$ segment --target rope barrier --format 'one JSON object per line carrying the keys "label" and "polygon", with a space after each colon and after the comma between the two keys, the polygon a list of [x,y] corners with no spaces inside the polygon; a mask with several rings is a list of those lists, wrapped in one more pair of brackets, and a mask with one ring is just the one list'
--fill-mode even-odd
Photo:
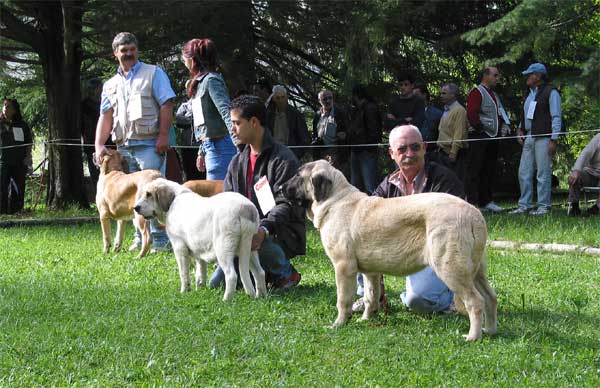
{"label": "rope barrier", "polygon": [[[482,141],[496,141],[516,139],[530,137],[546,137],[550,135],[546,134],[542,134],[536,135],[530,134],[521,136],[503,136],[472,139],[463,139],[443,141],[425,141],[424,143],[430,144],[451,143],[455,142],[466,143]],[[390,145],[386,143],[368,143],[364,144],[360,144],[314,145],[305,145],[287,146],[291,149],[307,149],[330,148],[374,147],[387,147]],[[46,145],[63,146],[90,147],[94,147],[94,144],[86,143],[73,143],[81,141],[78,139],[55,139],[42,142]],[[566,136],[583,133],[587,133],[600,132],[600,128],[596,129],[584,130],[563,132],[556,133],[555,135]],[[180,149],[197,149],[198,146],[173,145],[169,148]],[[31,146],[33,143],[0,147],[0,150],[11,148]]]}

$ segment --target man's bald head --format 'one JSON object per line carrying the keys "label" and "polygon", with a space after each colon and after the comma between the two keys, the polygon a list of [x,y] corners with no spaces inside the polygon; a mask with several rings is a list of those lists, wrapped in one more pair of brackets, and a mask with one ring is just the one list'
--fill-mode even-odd
{"label": "man's bald head", "polygon": [[421,142],[423,141],[421,133],[417,127],[412,125],[403,125],[395,127],[390,133],[389,138],[389,143],[392,148],[396,145],[398,138],[407,138],[409,137],[418,141]]}

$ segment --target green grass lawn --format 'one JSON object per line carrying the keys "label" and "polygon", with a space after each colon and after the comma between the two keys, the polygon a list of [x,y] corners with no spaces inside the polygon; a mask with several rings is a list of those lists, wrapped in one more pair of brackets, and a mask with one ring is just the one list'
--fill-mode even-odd
{"label": "green grass lawn", "polygon": [[[334,274],[316,233],[310,229],[307,255],[293,260],[304,279],[297,288],[286,294],[272,294],[266,299],[252,300],[240,291],[232,303],[223,303],[222,291],[202,289],[180,295],[177,268],[172,254],[158,254],[137,261],[132,253],[101,255],[101,230],[95,225],[24,227],[0,230],[0,387],[140,387],[402,387],[600,387],[600,259],[591,256],[488,250],[489,277],[499,296],[499,335],[471,345],[460,336],[468,331],[468,318],[454,315],[416,316],[400,305],[398,295],[404,283],[402,278],[387,278],[386,287],[391,300],[389,316],[381,315],[371,323],[357,323],[354,319],[341,330],[328,329],[336,316]],[[560,210],[545,218],[516,217],[507,215],[487,216],[491,238],[600,245],[599,218],[567,219]]]}

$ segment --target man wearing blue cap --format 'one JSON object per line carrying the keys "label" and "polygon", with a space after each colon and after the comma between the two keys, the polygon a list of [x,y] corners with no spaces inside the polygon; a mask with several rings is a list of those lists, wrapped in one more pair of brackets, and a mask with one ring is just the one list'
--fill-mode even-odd
{"label": "man wearing blue cap", "polygon": [[[523,145],[519,168],[520,196],[517,209],[513,210],[510,214],[522,214],[528,212],[533,215],[543,215],[549,212],[551,205],[552,158],[556,150],[558,137],[562,127],[562,119],[561,98],[556,88],[548,82],[546,67],[540,63],[533,63],[522,74],[527,76],[526,83],[529,89],[529,93],[524,103],[523,116],[517,133],[519,143]],[[533,175],[537,168],[537,196],[538,204],[537,209],[533,209]]]}

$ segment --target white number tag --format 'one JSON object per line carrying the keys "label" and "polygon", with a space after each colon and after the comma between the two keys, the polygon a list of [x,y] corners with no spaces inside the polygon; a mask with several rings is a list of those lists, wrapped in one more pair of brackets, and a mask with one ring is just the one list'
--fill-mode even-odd
{"label": "white number tag", "polygon": [[13,127],[13,130],[14,140],[20,142],[24,142],[24,133],[22,128],[18,127]]}
{"label": "white number tag", "polygon": [[192,101],[193,126],[195,127],[195,128],[203,126],[205,123],[202,106],[201,99],[200,97],[192,99]]}
{"label": "white number tag", "polygon": [[526,117],[528,119],[533,120],[534,116],[535,110],[537,103],[536,101],[531,101],[529,105],[528,110]]}
{"label": "white number tag", "polygon": [[505,124],[510,125],[510,121],[508,115],[505,110],[504,108],[500,107],[499,110],[499,112]]}
{"label": "white number tag", "polygon": [[263,176],[254,186],[254,190],[259,203],[260,208],[264,216],[276,205],[267,177]]}

